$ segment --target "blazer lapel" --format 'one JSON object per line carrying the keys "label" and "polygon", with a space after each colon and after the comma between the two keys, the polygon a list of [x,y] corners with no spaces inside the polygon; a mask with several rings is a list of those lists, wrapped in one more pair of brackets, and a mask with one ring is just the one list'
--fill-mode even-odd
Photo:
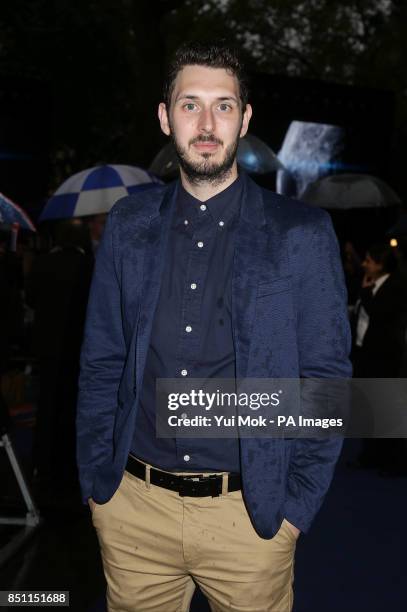
{"label": "blazer lapel", "polygon": [[252,324],[255,314],[258,277],[262,262],[264,262],[267,244],[267,233],[265,229],[265,221],[263,200],[260,189],[246,176],[241,211],[236,236],[232,283],[232,325],[234,338],[236,359],[236,378],[244,378],[247,371],[249,356]]}
{"label": "blazer lapel", "polygon": [[177,189],[175,185],[164,197],[160,210],[153,216],[149,218],[147,230],[144,234],[145,246],[139,316],[136,335],[136,389],[141,385],[149,343],[154,315],[159,295],[166,250],[169,236],[170,225],[176,200]]}

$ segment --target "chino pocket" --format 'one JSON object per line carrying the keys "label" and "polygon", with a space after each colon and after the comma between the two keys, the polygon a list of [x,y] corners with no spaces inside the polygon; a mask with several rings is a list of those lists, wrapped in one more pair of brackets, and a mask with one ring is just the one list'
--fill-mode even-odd
{"label": "chino pocket", "polygon": [[135,476],[126,470],[124,472],[123,479],[123,483],[124,483],[131,489],[133,488],[138,490],[142,492],[148,492],[149,490],[146,484],[145,480],[142,479]]}
{"label": "chino pocket", "polygon": [[289,525],[287,520],[284,517],[282,524],[280,528],[281,529],[287,533],[291,540],[293,542],[296,544],[298,538],[297,537],[291,529]]}
{"label": "chino pocket", "polygon": [[91,513],[91,519],[94,527],[97,528],[98,524],[98,520],[97,519],[99,514],[99,510],[102,508],[103,504],[99,504],[93,501],[91,504],[89,504],[90,509]]}

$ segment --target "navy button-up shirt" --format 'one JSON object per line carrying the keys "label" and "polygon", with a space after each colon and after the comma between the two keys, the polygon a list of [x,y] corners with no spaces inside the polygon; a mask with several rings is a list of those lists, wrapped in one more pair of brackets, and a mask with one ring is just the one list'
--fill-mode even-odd
{"label": "navy button-up shirt", "polygon": [[162,469],[173,471],[240,471],[239,444],[237,439],[176,439],[156,438],[155,387],[157,378],[235,378],[235,355],[232,332],[231,295],[234,242],[242,195],[242,180],[239,176],[228,188],[204,202],[193,197],[179,183],[176,207],[170,233],[159,298],[154,318],[131,451],[137,457]]}

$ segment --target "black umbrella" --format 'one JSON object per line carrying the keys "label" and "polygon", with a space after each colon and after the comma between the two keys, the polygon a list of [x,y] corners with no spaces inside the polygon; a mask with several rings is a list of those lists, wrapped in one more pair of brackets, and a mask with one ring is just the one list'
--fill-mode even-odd
{"label": "black umbrella", "polygon": [[399,205],[401,200],[391,187],[379,178],[370,175],[358,174],[337,174],[325,177],[309,185],[301,197],[302,200],[314,206],[331,209],[344,210],[359,208],[381,208]]}

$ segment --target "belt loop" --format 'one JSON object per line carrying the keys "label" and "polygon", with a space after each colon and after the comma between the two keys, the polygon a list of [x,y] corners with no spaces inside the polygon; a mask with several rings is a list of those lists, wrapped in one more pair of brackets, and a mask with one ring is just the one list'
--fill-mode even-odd
{"label": "belt loop", "polygon": [[145,469],[146,467],[145,476],[145,480],[146,488],[149,489],[150,489],[150,476],[151,466],[147,464],[146,463]]}
{"label": "belt loop", "polygon": [[223,473],[222,476],[222,496],[226,496],[228,493],[228,485],[229,473]]}

